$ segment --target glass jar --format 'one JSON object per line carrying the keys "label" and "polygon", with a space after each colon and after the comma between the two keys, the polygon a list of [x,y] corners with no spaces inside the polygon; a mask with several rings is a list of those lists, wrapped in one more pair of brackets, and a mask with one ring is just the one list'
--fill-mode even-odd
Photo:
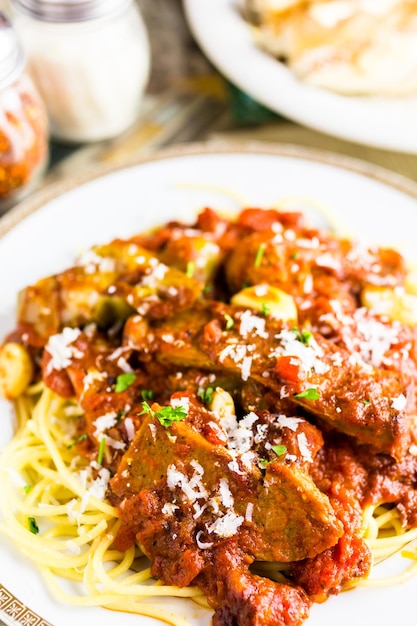
{"label": "glass jar", "polygon": [[6,210],[30,192],[37,184],[46,167],[48,156],[48,135],[47,116],[44,106],[32,81],[25,72],[25,57],[12,26],[4,14],[0,12],[0,215]]}
{"label": "glass jar", "polygon": [[48,111],[51,137],[69,143],[98,141],[114,137],[129,128],[136,120],[140,111],[142,97],[148,81],[150,66],[150,49],[146,29],[136,2],[132,0],[74,0],[70,2],[58,0],[11,0],[13,22],[27,54],[30,71]]}

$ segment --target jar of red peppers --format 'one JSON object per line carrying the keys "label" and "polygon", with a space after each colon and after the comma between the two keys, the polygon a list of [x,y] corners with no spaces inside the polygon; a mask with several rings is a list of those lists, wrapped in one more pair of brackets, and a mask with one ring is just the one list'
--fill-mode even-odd
{"label": "jar of red peppers", "polygon": [[25,71],[25,56],[9,20],[0,11],[0,215],[32,190],[38,182],[46,167],[48,156],[48,136],[47,115],[42,101],[32,81]]}

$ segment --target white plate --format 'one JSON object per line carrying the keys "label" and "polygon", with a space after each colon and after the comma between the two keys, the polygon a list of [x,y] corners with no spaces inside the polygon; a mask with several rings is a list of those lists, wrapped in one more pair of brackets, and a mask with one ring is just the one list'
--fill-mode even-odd
{"label": "white plate", "polygon": [[193,34],[208,58],[229,80],[262,104],[294,121],[322,132],[361,144],[403,152],[417,154],[417,97],[395,99],[371,97],[348,97],[310,86],[298,80],[284,65],[262,50],[255,44],[250,27],[243,19],[240,12],[244,0],[183,0],[185,12]]}
{"label": "white plate", "polygon": [[[151,160],[134,164],[85,181],[77,181],[71,189],[55,186],[25,202],[0,222],[0,337],[13,328],[16,293],[22,287],[43,276],[60,270],[72,263],[75,254],[86,246],[129,235],[173,217],[188,218],[204,206],[235,211],[243,205],[270,206],[284,199],[298,197],[300,205],[317,203],[326,216],[326,210],[346,233],[357,233],[363,240],[396,245],[409,254],[413,253],[417,219],[417,185],[381,169],[354,161],[287,146],[252,145],[248,146],[194,146],[161,153]],[[18,614],[24,612],[22,605],[13,601],[13,595],[55,626],[96,623],[102,626],[140,626],[155,624],[152,620],[126,614],[118,615],[100,608],[79,608],[62,606],[50,598],[34,567],[20,556],[16,548],[0,537],[0,609],[15,607]],[[306,626],[344,626],[372,624],[391,626],[394,606],[398,623],[410,624],[417,587],[416,579],[409,584],[376,591],[360,589],[343,594],[313,609]],[[178,613],[189,617],[193,625],[209,625],[210,614],[190,602],[175,602]],[[0,447],[10,438],[12,431],[12,415],[5,401],[0,406]],[[17,620],[21,626],[38,622],[22,619]],[[2,585],[10,591],[12,599],[8,602]]]}

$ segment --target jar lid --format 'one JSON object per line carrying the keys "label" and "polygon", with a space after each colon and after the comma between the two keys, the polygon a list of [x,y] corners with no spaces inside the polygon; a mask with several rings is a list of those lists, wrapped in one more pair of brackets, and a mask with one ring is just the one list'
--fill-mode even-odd
{"label": "jar lid", "polygon": [[76,22],[89,20],[104,17],[122,11],[133,0],[11,0],[12,5],[19,10],[41,21],[56,22]]}
{"label": "jar lid", "polygon": [[25,63],[25,56],[23,50],[8,18],[0,11],[0,88],[12,83],[19,75],[22,71]]}

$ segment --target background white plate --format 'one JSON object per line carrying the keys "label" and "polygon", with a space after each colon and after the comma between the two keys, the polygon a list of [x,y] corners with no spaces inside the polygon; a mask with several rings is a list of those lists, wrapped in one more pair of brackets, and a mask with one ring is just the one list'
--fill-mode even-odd
{"label": "background white plate", "polygon": [[229,80],[262,104],[296,122],[331,135],[362,144],[408,153],[417,154],[417,97],[395,99],[371,97],[350,97],[340,95],[302,83],[283,65],[256,45],[250,28],[241,15],[242,0],[183,0],[184,9],[194,36],[208,58]]}
{"label": "background white plate", "polygon": [[[63,191],[63,186],[54,186],[25,202],[0,222],[0,337],[13,328],[17,290],[33,281],[70,265],[79,250],[95,243],[105,242],[117,236],[126,236],[171,218],[189,218],[204,206],[234,211],[243,205],[270,206],[284,198],[298,197],[300,205],[316,202],[331,215],[346,233],[356,233],[362,240],[396,245],[412,255],[417,227],[417,185],[383,170],[346,159],[287,146],[254,146],[190,147],[161,153],[153,159],[116,170]],[[56,626],[97,623],[101,626],[141,626],[155,624],[150,619],[124,614],[118,615],[100,608],[75,608],[56,604],[48,595],[34,567],[20,556],[16,548],[0,537],[0,607],[2,584],[33,610]],[[392,626],[392,610],[403,626],[414,624],[414,598],[417,592],[417,578],[408,584],[375,591],[361,589],[346,593],[314,608],[306,626],[339,626],[364,625]],[[211,615],[190,602],[175,602],[179,614],[188,616],[194,625],[209,625]],[[10,438],[12,431],[12,414],[4,400],[0,405],[0,447]]]}

